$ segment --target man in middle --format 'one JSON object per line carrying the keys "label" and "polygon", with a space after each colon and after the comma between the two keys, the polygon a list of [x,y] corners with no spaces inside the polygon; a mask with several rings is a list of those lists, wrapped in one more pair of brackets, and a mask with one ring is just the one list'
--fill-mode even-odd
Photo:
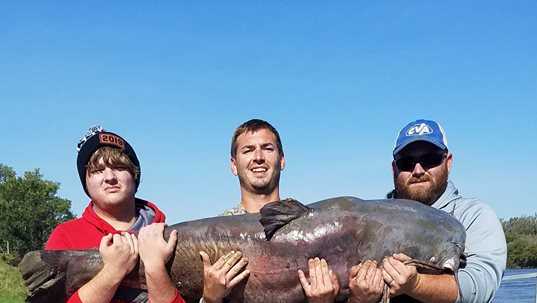
{"label": "man in middle", "polygon": [[[238,215],[250,213],[258,213],[263,206],[271,202],[280,201],[279,186],[280,174],[285,166],[285,159],[279,132],[268,122],[258,119],[252,119],[240,125],[233,134],[231,146],[231,169],[233,174],[239,178],[241,201],[236,207],[225,211],[222,215]],[[204,285],[202,301],[206,303],[221,303],[224,297],[228,295],[232,288],[247,277],[249,273],[246,267],[248,260],[239,252],[232,252],[222,257],[212,264],[208,255],[204,252],[200,252],[204,267]],[[309,303],[333,303],[339,291],[339,283],[336,276],[329,268],[327,262],[323,259],[316,258],[309,260],[309,277],[299,270],[298,275]]]}

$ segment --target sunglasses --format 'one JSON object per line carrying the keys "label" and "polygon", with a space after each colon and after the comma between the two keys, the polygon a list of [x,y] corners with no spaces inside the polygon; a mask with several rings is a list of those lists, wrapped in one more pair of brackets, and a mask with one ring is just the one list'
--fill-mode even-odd
{"label": "sunglasses", "polygon": [[416,164],[419,163],[426,170],[437,166],[441,164],[447,155],[446,153],[430,153],[417,157],[412,157],[410,156],[402,157],[396,160],[395,163],[397,167],[400,171],[405,171],[409,172],[414,170]]}

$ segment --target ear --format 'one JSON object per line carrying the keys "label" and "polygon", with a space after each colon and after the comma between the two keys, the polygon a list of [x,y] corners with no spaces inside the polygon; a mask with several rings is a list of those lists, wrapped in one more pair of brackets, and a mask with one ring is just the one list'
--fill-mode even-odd
{"label": "ear", "polygon": [[230,160],[230,166],[232,174],[236,176],[238,175],[238,171],[236,163],[236,159],[233,157],[231,157]]}
{"label": "ear", "polygon": [[280,160],[280,171],[283,171],[285,167],[285,158],[282,154],[282,156]]}
{"label": "ear", "polygon": [[392,160],[392,171],[394,179],[396,178],[398,171],[398,169],[396,165],[395,160]]}
{"label": "ear", "polygon": [[446,159],[448,174],[451,170],[451,169],[453,161],[453,155],[450,153],[448,153],[447,157],[446,155]]}

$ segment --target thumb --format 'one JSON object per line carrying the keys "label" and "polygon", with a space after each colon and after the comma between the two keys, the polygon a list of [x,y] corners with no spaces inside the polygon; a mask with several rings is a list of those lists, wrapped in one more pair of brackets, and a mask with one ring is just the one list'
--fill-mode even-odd
{"label": "thumb", "polygon": [[204,265],[204,269],[210,267],[211,265],[210,259],[208,255],[208,254],[203,251],[200,251],[199,253],[201,257],[203,265]]}
{"label": "thumb", "polygon": [[104,250],[106,248],[112,244],[112,240],[113,238],[112,234],[107,234],[106,236],[102,237],[99,246],[99,250],[100,252]]}
{"label": "thumb", "polygon": [[311,288],[310,284],[303,271],[299,269],[298,271],[299,279],[300,282],[306,295],[309,296],[311,289]]}
{"label": "thumb", "polygon": [[170,236],[167,243],[167,250],[170,252],[174,250],[176,245],[178,236],[177,237],[177,232],[176,230],[172,230],[172,231],[170,234]]}

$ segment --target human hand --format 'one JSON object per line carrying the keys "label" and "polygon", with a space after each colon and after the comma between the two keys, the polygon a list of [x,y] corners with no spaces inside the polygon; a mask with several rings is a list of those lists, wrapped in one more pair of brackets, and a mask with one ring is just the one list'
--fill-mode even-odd
{"label": "human hand", "polygon": [[104,269],[110,277],[121,280],[126,275],[133,270],[137,263],[138,257],[138,244],[136,236],[130,234],[126,232],[121,234],[108,234],[101,239],[99,247],[99,251],[104,263],[103,269]]}
{"label": "human hand", "polygon": [[381,296],[383,292],[384,282],[381,269],[377,267],[376,261],[367,260],[367,261],[361,263],[352,267],[349,273],[349,288],[351,292],[349,303],[368,303],[372,302],[374,303],[379,302]]}
{"label": "human hand", "polygon": [[177,231],[173,230],[170,234],[168,241],[165,241],[163,235],[165,224],[163,223],[155,223],[148,225],[141,228],[138,235],[139,249],[140,258],[144,264],[145,270],[150,272],[154,270],[162,271],[165,267],[165,265],[169,260],[173,253],[177,242]]}
{"label": "human hand", "polygon": [[339,291],[339,282],[334,272],[329,267],[325,259],[314,258],[316,259],[308,259],[309,273],[309,279],[306,278],[304,273],[302,270],[298,270],[299,278],[309,303],[333,303]]}
{"label": "human hand", "polygon": [[246,278],[249,274],[249,270],[244,268],[248,262],[247,258],[243,257],[241,251],[232,251],[225,255],[220,257],[212,266],[210,259],[207,253],[200,251],[200,255],[202,259],[204,269],[203,292],[203,298],[206,303],[220,303],[224,297],[228,295],[234,286]]}
{"label": "human hand", "polygon": [[404,254],[393,254],[393,257],[388,257],[383,260],[383,279],[390,287],[390,295],[395,296],[402,294],[407,294],[413,291],[418,286],[420,277],[415,266],[405,264],[404,262],[412,259]]}

